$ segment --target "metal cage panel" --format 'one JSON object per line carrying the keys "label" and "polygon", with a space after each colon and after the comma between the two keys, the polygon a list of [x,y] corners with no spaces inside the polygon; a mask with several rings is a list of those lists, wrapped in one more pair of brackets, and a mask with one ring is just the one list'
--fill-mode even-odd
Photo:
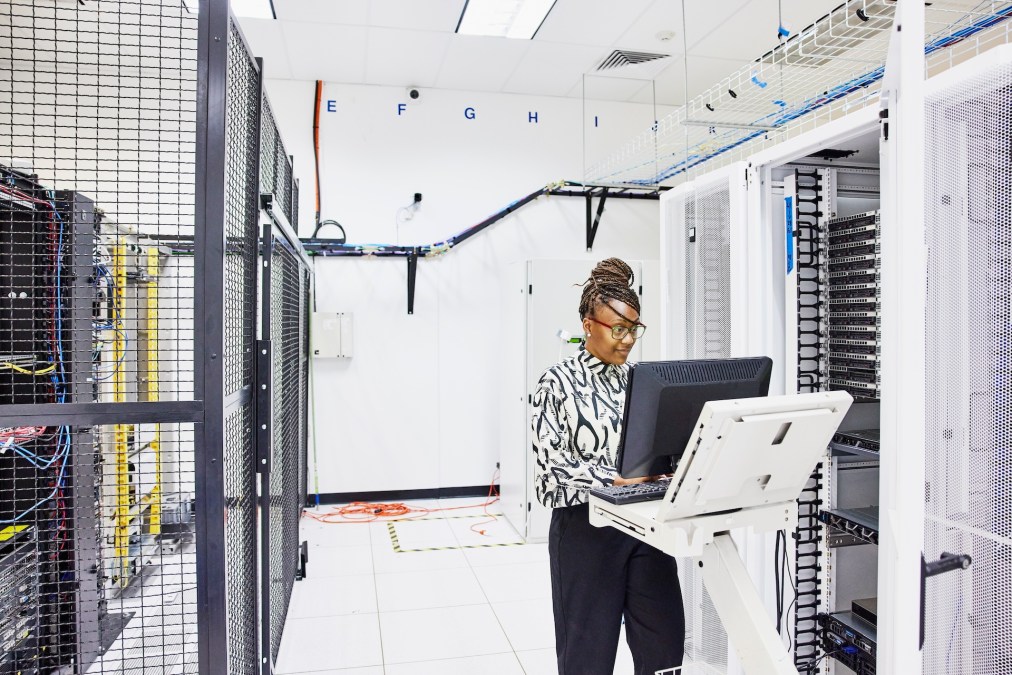
{"label": "metal cage panel", "polygon": [[1009,246],[1012,235],[1009,186],[1012,170],[1010,119],[1012,115],[1012,64],[1006,56],[1005,63],[965,72],[958,82],[926,99],[926,157],[925,210],[928,269],[926,335],[925,559],[935,561],[945,552],[972,555],[971,568],[927,579],[923,673],[971,672],[986,675],[1010,672],[1012,655],[1009,649],[1012,603],[1012,505],[1008,485],[1012,469],[1012,391],[1008,380],[1011,348]]}

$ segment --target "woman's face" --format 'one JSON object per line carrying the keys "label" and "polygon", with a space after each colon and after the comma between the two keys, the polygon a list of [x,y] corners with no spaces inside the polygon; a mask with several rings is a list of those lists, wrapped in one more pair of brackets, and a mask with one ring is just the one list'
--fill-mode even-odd
{"label": "woman's face", "polygon": [[596,305],[592,316],[583,318],[583,325],[586,336],[586,349],[594,356],[607,364],[620,365],[625,363],[636,341],[633,332],[629,332],[619,341],[612,336],[612,326],[623,326],[632,330],[639,322],[639,313],[634,309],[621,301],[611,300]]}

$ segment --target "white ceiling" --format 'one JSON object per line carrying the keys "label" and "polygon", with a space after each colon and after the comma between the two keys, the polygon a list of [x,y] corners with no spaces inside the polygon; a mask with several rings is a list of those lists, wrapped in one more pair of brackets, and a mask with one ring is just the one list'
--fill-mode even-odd
{"label": "white ceiling", "polygon": [[[684,102],[686,61],[682,58],[687,45],[688,94],[691,98],[777,45],[778,11],[782,11],[784,23],[795,33],[835,8],[843,0],[684,0],[685,29],[682,0],[558,0],[534,40],[456,35],[454,31],[466,0],[273,0],[278,19],[239,18],[255,54],[264,58],[266,77],[273,78],[527,94],[580,97],[585,89],[589,98],[650,103],[656,90],[657,104],[678,105]],[[585,77],[614,49],[670,54],[671,58],[649,68],[616,72],[610,77]],[[663,31],[674,31],[674,39],[663,41],[656,36]]]}

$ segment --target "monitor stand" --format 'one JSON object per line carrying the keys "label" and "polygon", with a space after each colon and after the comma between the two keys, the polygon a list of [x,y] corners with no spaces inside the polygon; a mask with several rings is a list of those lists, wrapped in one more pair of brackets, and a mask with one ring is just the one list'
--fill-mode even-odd
{"label": "monitor stand", "polygon": [[701,565],[703,581],[725,629],[746,674],[798,675],[798,671],[781,638],[773,626],[730,534],[725,532],[716,535],[712,543],[705,546],[703,554],[699,561]]}
{"label": "monitor stand", "polygon": [[592,525],[614,527],[675,557],[690,557],[701,566],[703,580],[733,648],[747,675],[800,675],[780,636],[776,631],[728,530],[742,528],[758,533],[794,528],[797,522],[796,503],[783,503],[743,509],[729,514],[710,514],[669,521],[656,521],[659,502],[644,502],[626,505],[615,505],[590,496],[590,521]]}

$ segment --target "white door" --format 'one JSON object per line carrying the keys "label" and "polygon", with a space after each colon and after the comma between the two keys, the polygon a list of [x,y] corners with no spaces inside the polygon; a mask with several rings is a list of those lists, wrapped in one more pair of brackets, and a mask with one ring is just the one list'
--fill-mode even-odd
{"label": "white door", "polygon": [[943,552],[972,556],[971,567],[927,579],[922,670],[925,674],[969,673],[988,675],[1012,672],[1012,593],[1012,490],[1008,487],[1012,471],[1012,319],[1012,280],[1009,253],[1012,236],[1012,156],[1012,51],[1004,47],[972,60],[930,84],[926,99],[925,210],[927,257],[927,292],[925,326],[924,555],[928,562],[938,560]]}
{"label": "white door", "polygon": [[[578,350],[579,344],[565,343],[558,335],[561,330],[576,338],[583,335],[579,306],[583,289],[581,285],[589,276],[597,260],[536,260],[528,262],[527,346],[527,394],[531,394],[545,370]],[[547,539],[551,511],[539,503],[534,493],[534,478],[535,462],[531,449],[530,426],[531,410],[528,399],[526,422],[528,437],[528,492],[527,497],[530,507],[527,518],[526,541],[542,541]],[[634,287],[642,297],[641,284],[643,265],[638,261],[626,261],[632,268],[635,276]],[[639,361],[643,352],[643,341],[638,341],[630,355],[630,360]]]}

